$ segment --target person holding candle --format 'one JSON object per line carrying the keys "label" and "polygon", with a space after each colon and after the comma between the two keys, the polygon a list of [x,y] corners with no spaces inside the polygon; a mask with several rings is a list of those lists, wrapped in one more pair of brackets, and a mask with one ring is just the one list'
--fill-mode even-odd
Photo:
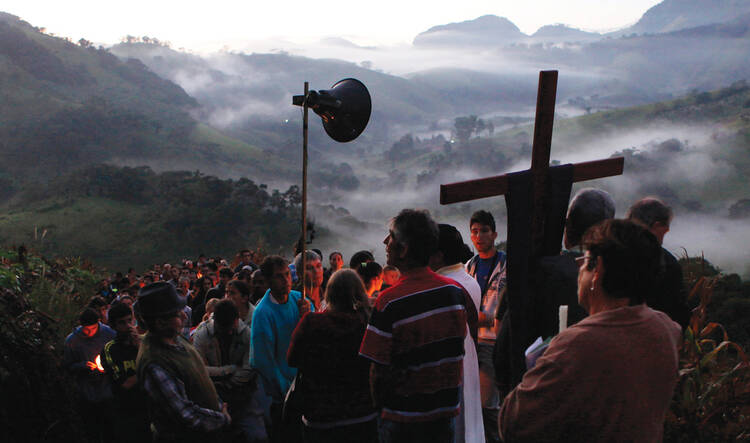
{"label": "person holding candle", "polygon": [[624,220],[607,220],[587,230],[581,242],[586,253],[578,259],[578,302],[590,315],[556,336],[531,370],[525,374],[523,380],[504,400],[499,417],[499,431],[504,441],[606,441],[610,442],[661,441],[665,414],[669,406],[678,375],[678,349],[681,339],[681,328],[664,313],[649,308],[644,302],[650,295],[658,275],[661,250],[656,237],[640,225]]}
{"label": "person holding candle", "polygon": [[92,441],[97,441],[107,434],[111,420],[109,415],[110,405],[113,396],[110,382],[101,365],[101,354],[105,344],[115,338],[116,332],[107,325],[100,323],[100,313],[91,308],[84,308],[79,317],[80,324],[66,339],[64,345],[63,366],[74,376],[80,397],[77,403],[86,432]]}

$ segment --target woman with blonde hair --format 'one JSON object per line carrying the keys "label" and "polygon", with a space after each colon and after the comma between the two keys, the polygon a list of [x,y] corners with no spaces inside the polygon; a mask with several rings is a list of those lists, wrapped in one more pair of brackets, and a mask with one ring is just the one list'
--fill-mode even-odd
{"label": "woman with blonde hair", "polygon": [[288,353],[288,364],[299,369],[296,389],[301,391],[299,396],[302,400],[302,417],[306,442],[344,442],[373,443],[377,441],[376,412],[374,408],[369,387],[369,363],[357,355],[369,319],[370,308],[363,283],[357,273],[349,269],[343,269],[334,273],[328,283],[325,294],[327,309],[321,313],[309,313],[304,316],[293,333]]}

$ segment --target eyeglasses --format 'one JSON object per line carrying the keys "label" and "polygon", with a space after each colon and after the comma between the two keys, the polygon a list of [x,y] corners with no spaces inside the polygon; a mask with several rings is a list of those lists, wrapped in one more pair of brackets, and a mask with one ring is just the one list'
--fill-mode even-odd
{"label": "eyeglasses", "polygon": [[587,269],[592,270],[595,266],[596,268],[597,260],[598,256],[588,255],[584,255],[574,259],[576,263],[576,265],[580,267],[585,261],[588,258]]}

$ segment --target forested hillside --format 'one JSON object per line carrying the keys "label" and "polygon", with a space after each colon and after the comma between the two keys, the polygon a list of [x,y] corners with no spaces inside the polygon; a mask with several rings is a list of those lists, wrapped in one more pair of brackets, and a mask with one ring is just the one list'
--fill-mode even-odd
{"label": "forested hillside", "polygon": [[[102,162],[117,162],[139,165],[150,165],[159,169],[200,169],[205,171],[271,177],[285,176],[289,170],[272,155],[246,143],[221,137],[209,128],[200,125],[192,115],[198,108],[198,103],[179,86],[156,75],[137,59],[120,60],[107,50],[82,39],[76,44],[61,38],[53,37],[9,14],[0,13],[0,101],[0,177],[6,189],[21,189],[28,182],[49,179],[87,165]],[[265,167],[257,167],[262,159]]]}
{"label": "forested hillside", "polygon": [[106,165],[94,165],[53,179],[49,183],[30,186],[14,198],[14,204],[7,206],[0,217],[0,244],[23,244],[54,256],[80,256],[112,269],[126,269],[131,266],[142,267],[159,262],[201,253],[229,255],[242,246],[253,246],[271,252],[290,249],[298,234],[300,194],[296,185],[282,192],[245,178],[237,180],[221,179],[196,172],[176,171],[156,173],[148,167],[124,168]]}

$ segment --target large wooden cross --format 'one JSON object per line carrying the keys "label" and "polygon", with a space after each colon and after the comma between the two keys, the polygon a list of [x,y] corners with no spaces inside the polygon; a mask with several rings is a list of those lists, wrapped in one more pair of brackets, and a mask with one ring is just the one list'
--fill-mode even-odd
{"label": "large wooden cross", "polygon": [[[549,166],[558,71],[540,71],[532,153],[531,166],[530,170],[533,176],[534,190],[533,212],[530,216],[535,238],[543,231],[543,214],[545,185],[550,170]],[[448,184],[440,186],[440,203],[443,205],[502,195],[508,193],[508,174]],[[624,157],[573,164],[573,181],[578,182],[623,174]]]}
{"label": "large wooden cross", "polygon": [[[534,259],[544,255],[553,255],[559,253],[563,226],[550,226],[564,224],[564,211],[568,202],[551,202],[550,190],[553,185],[552,176],[558,172],[572,173],[572,183],[622,174],[624,162],[622,157],[553,167],[549,166],[558,71],[541,71],[539,81],[531,163],[531,168],[526,171],[443,185],[440,189],[440,203],[444,205],[506,194],[508,205],[508,246],[507,293],[512,337],[514,329],[525,328],[526,318],[529,307],[524,299],[529,297],[528,275],[533,268]],[[523,355],[522,340],[511,340],[514,355]],[[516,384],[523,373],[523,368],[514,368],[512,378]],[[521,204],[510,205],[512,191],[520,194]],[[571,177],[567,175],[567,194],[562,194],[569,197]],[[562,214],[556,218],[547,216],[552,211]],[[528,186],[519,188],[518,183],[528,183]],[[526,213],[516,214],[514,207]],[[525,181],[516,180],[523,175]],[[525,335],[521,331],[516,337]],[[511,230],[511,217],[514,224]],[[515,234],[518,238],[511,238]]]}

